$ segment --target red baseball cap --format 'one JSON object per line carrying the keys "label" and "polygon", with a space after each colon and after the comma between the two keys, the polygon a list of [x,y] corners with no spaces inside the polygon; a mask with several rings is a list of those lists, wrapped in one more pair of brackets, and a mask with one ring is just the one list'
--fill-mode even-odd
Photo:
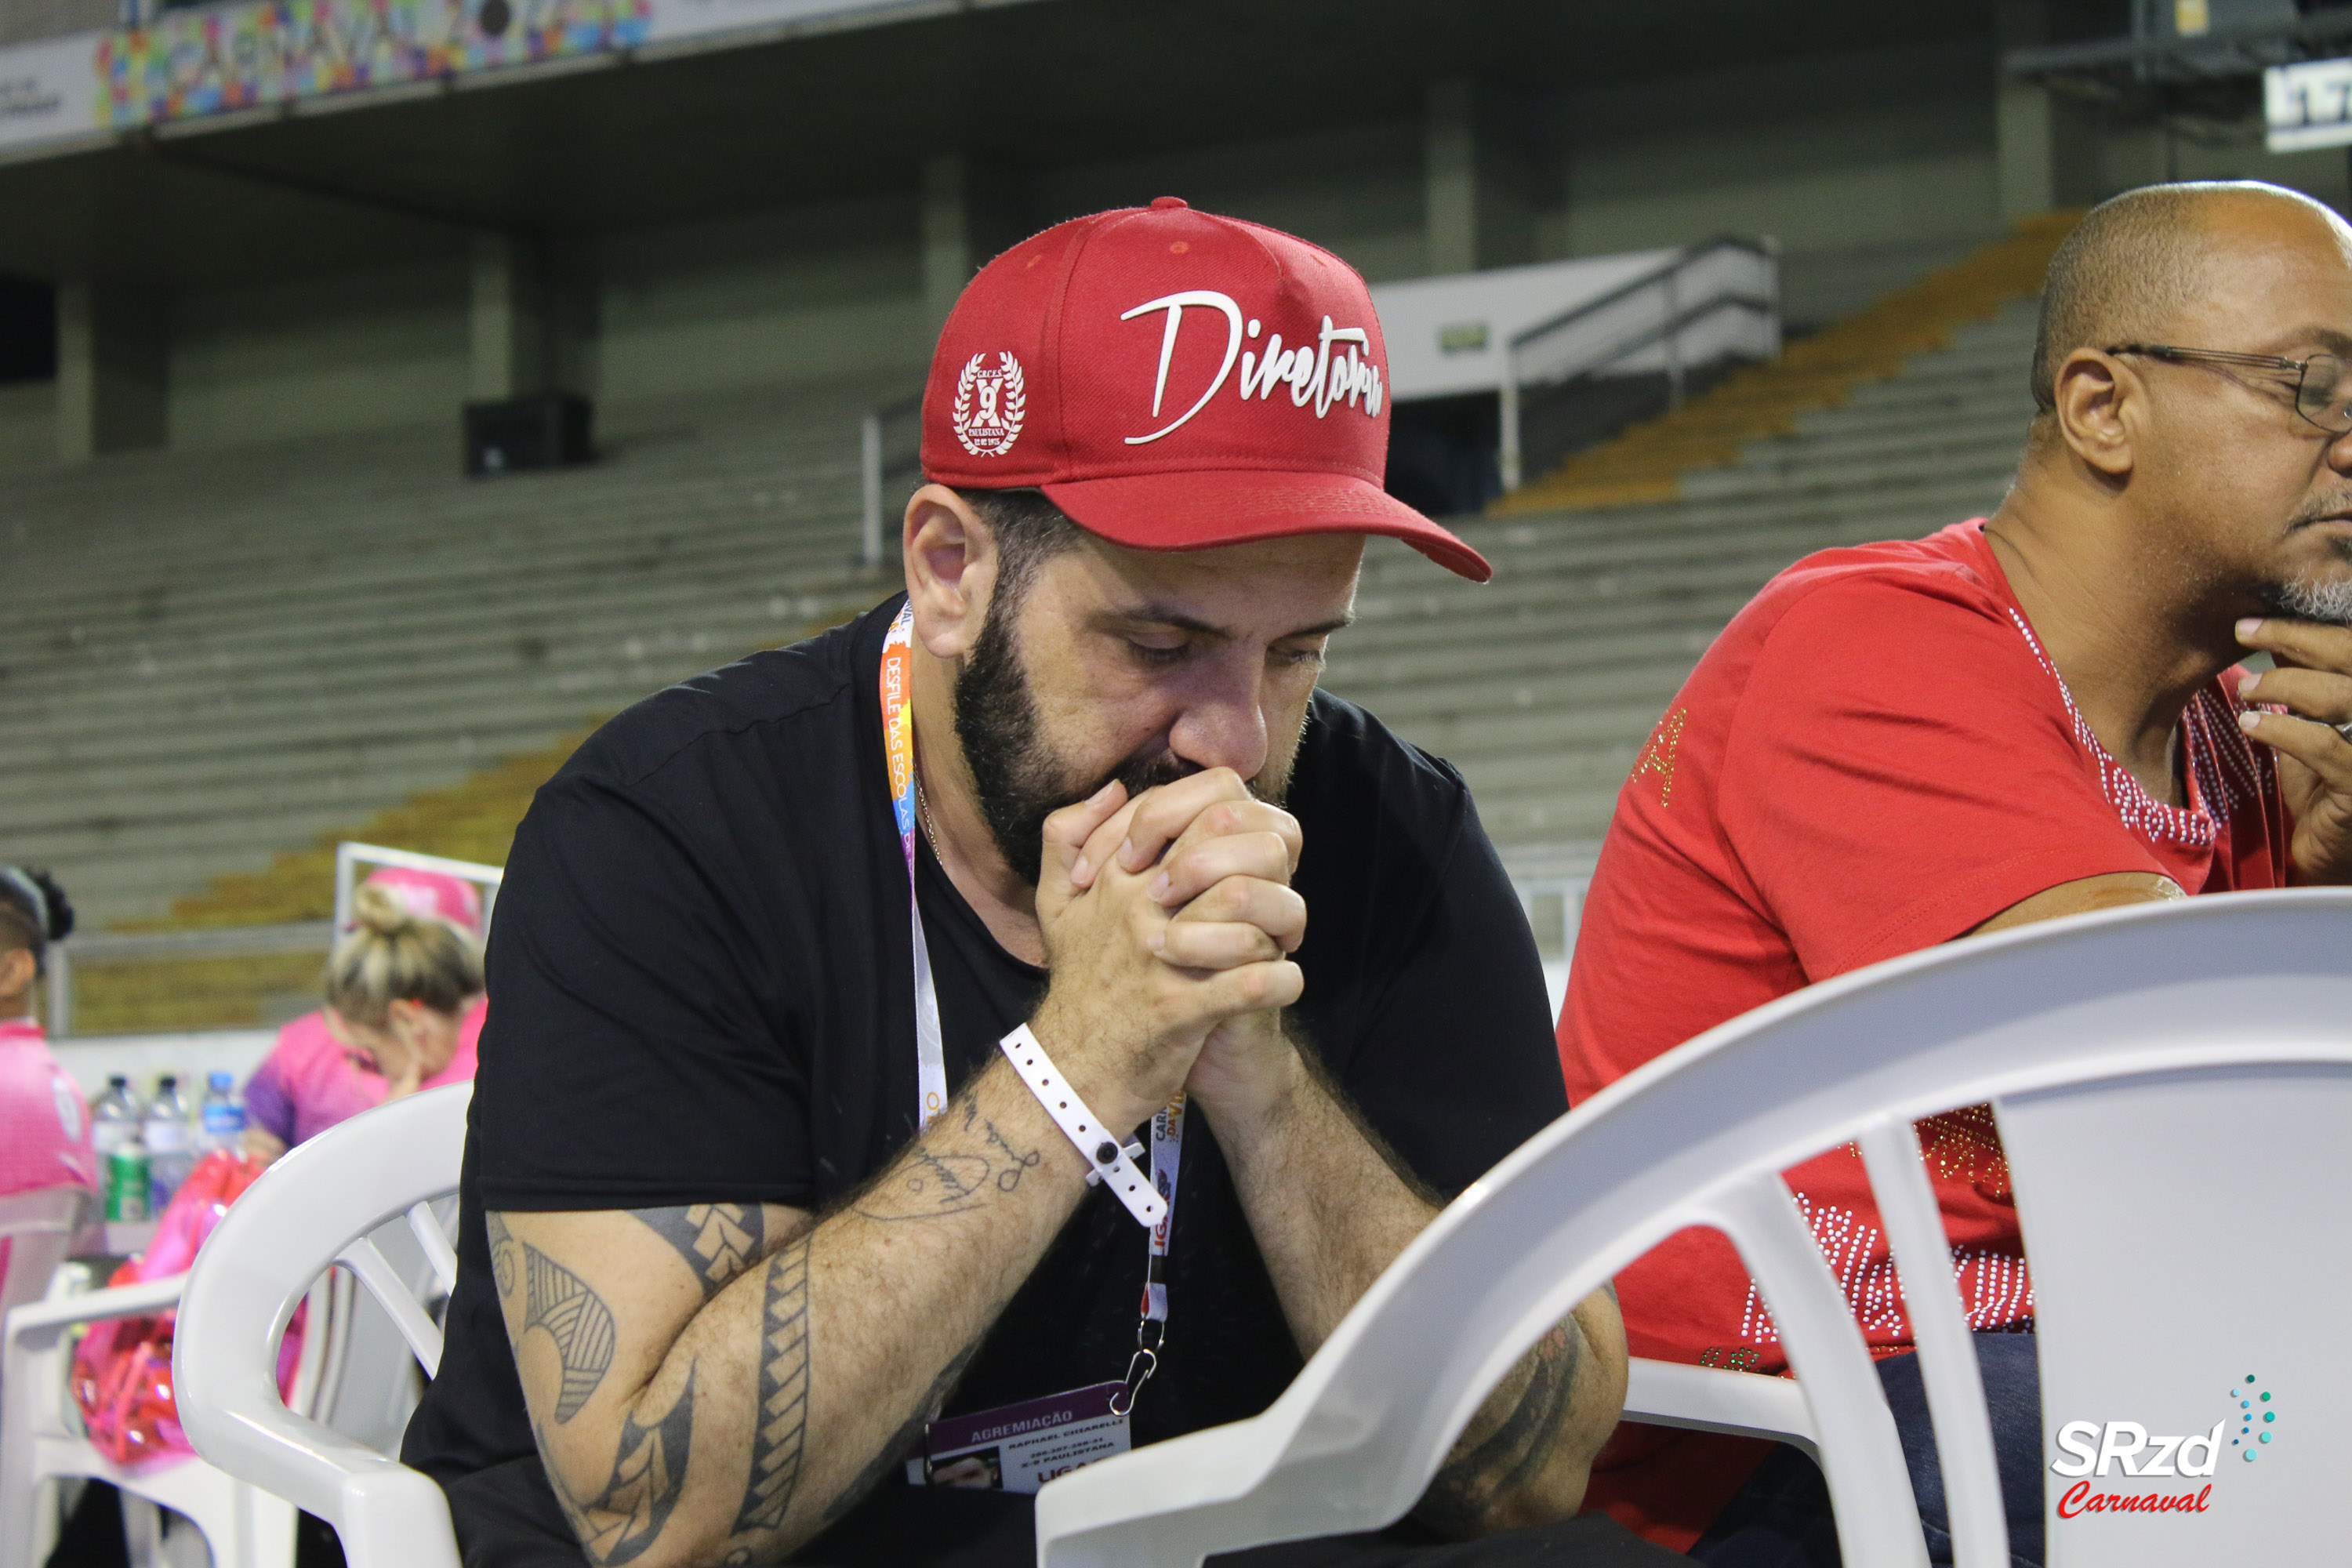
{"label": "red baseball cap", "polygon": [[924,397],[921,465],[931,481],[965,489],[1040,488],[1073,521],[1113,542],[1146,550],[1192,550],[1309,533],[1373,533],[1399,538],[1453,572],[1484,583],[1493,569],[1475,550],[1382,489],[1390,410],[1386,349],[1367,287],[1352,268],[1330,253],[1274,228],[1192,210],[1180,198],[1161,196],[1146,208],[1118,209],[1062,223],[996,257],[964,289],[940,334]]}

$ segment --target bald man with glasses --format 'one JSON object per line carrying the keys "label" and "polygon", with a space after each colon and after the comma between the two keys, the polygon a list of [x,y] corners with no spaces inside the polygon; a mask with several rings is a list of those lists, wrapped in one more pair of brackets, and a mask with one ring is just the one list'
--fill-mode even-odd
{"label": "bald man with glasses", "polygon": [[[2092,212],[2053,259],[2032,375],[2036,408],[2015,485],[1996,512],[1921,539],[1822,552],[1783,573],[1725,630],[1677,695],[1622,793],[1586,906],[1559,1039],[1572,1103],[1713,1026],[1805,985],[1930,944],[2040,920],[2202,893],[2352,879],[2352,227],[2320,204],[2270,185],[2150,186]],[[1589,1498],[1657,1542],[1724,1566],[1834,1560],[1826,1500],[1809,1466],[1745,1439],[1623,1426],[1598,1462]],[[1920,1127],[1994,1405],[2017,1557],[2041,1560],[2039,1433],[2031,1284],[1997,1127],[1982,1106],[1932,1118]],[[1907,1318],[1861,1163],[1843,1151],[1798,1165],[1788,1177],[1876,1353],[1909,1448],[1929,1544],[1948,1550]],[[1632,1354],[1772,1373],[1787,1365],[1768,1310],[1721,1237],[1685,1232],[1618,1277]]]}

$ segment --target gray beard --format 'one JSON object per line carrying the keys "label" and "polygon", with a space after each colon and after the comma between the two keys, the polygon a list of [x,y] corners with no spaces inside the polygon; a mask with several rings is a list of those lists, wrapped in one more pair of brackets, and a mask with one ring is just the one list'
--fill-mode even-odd
{"label": "gray beard", "polygon": [[2271,613],[2290,618],[2330,626],[2352,627],[2352,582],[2322,583],[2301,581],[2273,585],[2263,595],[2265,606]]}

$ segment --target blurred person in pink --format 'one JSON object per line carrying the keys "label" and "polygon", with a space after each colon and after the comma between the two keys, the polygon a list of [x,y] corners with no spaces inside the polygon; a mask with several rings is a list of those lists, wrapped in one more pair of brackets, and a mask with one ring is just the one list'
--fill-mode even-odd
{"label": "blurred person in pink", "polygon": [[[95,1190],[97,1179],[87,1105],[79,1089],[53,1058],[32,1007],[35,982],[44,970],[47,947],[72,931],[74,914],[62,890],[44,872],[0,865],[0,1196],[72,1184]],[[5,1281],[10,1242],[0,1237],[0,1282]]]}
{"label": "blurred person in pink", "polygon": [[266,1160],[387,1099],[472,1078],[485,1011],[478,941],[483,913],[474,886],[455,877],[388,867],[373,874],[359,889],[353,928],[341,935],[328,967],[325,1008],[289,1023],[246,1087],[246,1152]]}

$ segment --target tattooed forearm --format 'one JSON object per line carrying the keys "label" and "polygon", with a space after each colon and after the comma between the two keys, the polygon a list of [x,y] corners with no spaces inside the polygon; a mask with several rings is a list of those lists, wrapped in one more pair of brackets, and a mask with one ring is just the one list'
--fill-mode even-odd
{"label": "tattooed forearm", "polygon": [[[697,1370],[690,1365],[682,1389],[669,1409],[648,1427],[640,1426],[633,1414],[625,1417],[611,1477],[598,1496],[584,1501],[572,1493],[552,1461],[544,1466],[551,1484],[591,1560],[606,1568],[616,1568],[635,1560],[660,1536],[683,1490],[690,1461]],[[543,1431],[539,1436],[542,1457],[547,1452]]]}
{"label": "tattooed forearm", "polygon": [[889,1438],[866,1469],[825,1508],[822,1522],[830,1525],[847,1514],[873,1488],[894,1472],[901,1469],[908,1454],[954,1388],[982,1342],[976,1338],[950,1360],[919,1402],[912,1415]]}
{"label": "tattooed forearm", "polygon": [[764,1286],[758,1396],[746,1491],[730,1532],[772,1531],[780,1528],[796,1489],[800,1474],[809,1405],[810,1243],[804,1238],[769,1260]]}
{"label": "tattooed forearm", "polygon": [[1491,1433],[1465,1452],[1458,1452],[1440,1469],[1416,1511],[1426,1523],[1449,1533],[1467,1536],[1485,1528],[1495,1507],[1539,1476],[1549,1462],[1569,1417],[1584,1342],[1579,1326],[1571,1320],[1555,1326],[1520,1363],[1527,1379],[1513,1407]]}
{"label": "tattooed forearm", "polygon": [[636,1218],[669,1244],[696,1277],[707,1300],[745,1270],[760,1254],[764,1230],[763,1213],[758,1205],[709,1204],[628,1211]]}
{"label": "tattooed forearm", "polygon": [[496,1289],[502,1303],[512,1297],[517,1283],[513,1240],[502,1215],[489,1211],[484,1215]]}
{"label": "tattooed forearm", "polygon": [[991,1194],[1014,1194],[1025,1174],[1044,1162],[1043,1149],[1021,1147],[992,1121],[981,1115],[974,1101],[967,1097],[961,1103],[961,1130],[972,1142],[961,1148],[931,1149],[919,1144],[851,1204],[853,1210],[865,1218],[886,1221],[929,1219],[970,1212],[987,1206]]}
{"label": "tattooed forearm", "polygon": [[499,1214],[485,1215],[494,1274],[502,1303],[511,1301],[519,1286],[523,1293],[522,1325],[516,1342],[534,1330],[545,1330],[556,1347],[562,1376],[554,1414],[557,1424],[569,1423],[600,1385],[614,1358],[615,1337],[614,1318],[606,1303],[577,1276],[534,1247],[515,1239]]}
{"label": "tattooed forearm", "polygon": [[1043,1161],[1043,1151],[1033,1148],[1024,1153],[1000,1130],[994,1121],[989,1121],[984,1122],[988,1143],[1002,1153],[1003,1166],[995,1173],[994,1180],[999,1191],[1009,1194],[1016,1190],[1023,1176]]}

